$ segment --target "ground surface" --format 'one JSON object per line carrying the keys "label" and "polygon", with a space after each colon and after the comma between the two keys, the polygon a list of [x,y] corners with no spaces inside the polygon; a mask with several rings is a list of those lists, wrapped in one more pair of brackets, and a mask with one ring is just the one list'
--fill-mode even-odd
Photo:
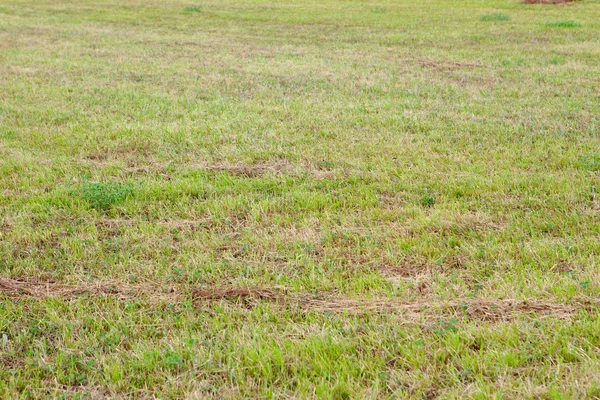
{"label": "ground surface", "polygon": [[526,5],[510,0],[287,1],[99,0],[0,1],[0,397],[81,397],[439,398],[589,398],[600,396],[600,264],[600,2],[588,0],[567,5]]}

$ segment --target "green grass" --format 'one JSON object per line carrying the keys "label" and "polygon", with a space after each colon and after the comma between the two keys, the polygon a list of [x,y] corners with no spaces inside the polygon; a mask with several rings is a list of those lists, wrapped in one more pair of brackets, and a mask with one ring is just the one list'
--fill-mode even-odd
{"label": "green grass", "polygon": [[87,201],[94,208],[104,210],[124,200],[131,193],[131,188],[125,185],[114,183],[98,183],[84,182],[79,190],[81,197]]}
{"label": "green grass", "polygon": [[[600,234],[599,115],[600,8],[597,0],[587,0],[564,7],[534,7],[515,1],[444,0],[368,3],[348,0],[290,1],[203,1],[199,7],[182,0],[4,0],[0,14],[0,398],[436,398],[592,398],[600,396],[599,279]],[[199,298],[198,291],[226,287],[233,291],[256,287],[254,297]],[[478,16],[509,15],[511,24],[479,24]],[[547,29],[546,21],[578,21],[579,29]]]}
{"label": "green grass", "polygon": [[545,25],[546,27],[559,28],[573,28],[581,26],[580,22],[574,21],[557,21],[555,22],[546,22]]}
{"label": "green grass", "polygon": [[510,16],[506,14],[502,13],[489,13],[491,14],[482,15],[479,19],[479,21],[485,22],[496,21],[506,21],[510,20]]}
{"label": "green grass", "polygon": [[184,11],[189,12],[202,12],[202,8],[198,6],[189,6],[184,8]]}

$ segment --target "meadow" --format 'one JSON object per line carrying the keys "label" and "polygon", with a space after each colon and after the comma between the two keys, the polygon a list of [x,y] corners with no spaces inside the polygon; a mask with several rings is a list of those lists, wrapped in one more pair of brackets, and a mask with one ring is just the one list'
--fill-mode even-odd
{"label": "meadow", "polygon": [[584,0],[562,5],[525,4],[515,0],[1,0],[0,5],[0,398],[245,398],[576,399],[600,397],[600,1]]}

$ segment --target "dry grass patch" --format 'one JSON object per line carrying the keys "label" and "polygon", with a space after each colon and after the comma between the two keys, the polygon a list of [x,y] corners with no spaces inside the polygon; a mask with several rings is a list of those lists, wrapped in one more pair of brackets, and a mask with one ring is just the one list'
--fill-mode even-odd
{"label": "dry grass patch", "polygon": [[286,288],[278,286],[274,287],[259,286],[237,287],[230,286],[212,287],[187,287],[183,286],[173,287],[165,292],[155,285],[130,285],[122,283],[94,283],[75,285],[69,285],[52,282],[29,281],[4,278],[0,280],[0,293],[12,297],[21,297],[25,296],[38,298],[55,297],[67,298],[84,295],[94,295],[103,296],[112,295],[124,298],[132,298],[140,296],[177,302],[183,294],[189,293],[197,304],[225,301],[236,303],[240,302],[247,306],[256,306],[261,300],[287,307],[299,308],[302,312],[329,312],[354,314],[385,313],[400,313],[412,322],[442,315],[467,316],[471,319],[489,321],[509,320],[518,314],[550,315],[556,318],[567,318],[581,310],[597,310],[600,300],[588,299],[569,304],[562,304],[545,301],[506,299],[502,300],[482,299],[457,299],[450,301],[408,301],[393,299],[354,299],[337,297],[330,294],[317,295],[305,293],[292,294]]}
{"label": "dry grass patch", "polygon": [[[589,309],[591,304],[566,305],[540,301],[506,300],[472,299],[461,299],[447,302],[425,301],[414,302],[382,299],[364,301],[352,299],[332,299],[328,300],[302,299],[302,308],[306,311],[339,312],[356,314],[367,313],[378,313],[397,312],[401,313],[411,320],[421,320],[425,318],[437,318],[441,314],[454,316],[467,315],[469,319],[490,321],[509,320],[519,314],[551,315],[557,318],[566,318],[571,316],[582,308]],[[595,309],[598,303],[593,303]]]}
{"label": "dry grass patch", "polygon": [[417,63],[424,67],[443,68],[482,68],[485,66],[478,63],[450,61],[425,59],[427,60],[417,60]]}
{"label": "dry grass patch", "polygon": [[288,173],[292,171],[292,165],[288,161],[282,160],[271,162],[267,162],[252,164],[242,164],[228,163],[226,162],[202,166],[199,168],[215,172],[225,172],[231,175],[235,176],[250,177],[248,178],[260,177],[267,174],[271,174]]}
{"label": "dry grass patch", "polygon": [[194,288],[190,291],[196,301],[208,302],[224,300],[229,301],[241,301],[247,305],[254,303],[261,300],[283,304],[287,301],[286,296],[286,292],[284,288],[261,287],[221,287],[219,288]]}
{"label": "dry grass patch", "polygon": [[170,289],[165,291],[157,285],[147,284],[141,284],[131,285],[121,282],[98,282],[73,285],[47,281],[35,281],[5,278],[0,278],[0,293],[10,297],[23,297],[25,296],[38,298],[55,297],[62,297],[67,298],[85,295],[92,295],[103,296],[112,295],[127,298],[138,296],[147,296],[164,299],[171,298],[176,293],[175,289]]}

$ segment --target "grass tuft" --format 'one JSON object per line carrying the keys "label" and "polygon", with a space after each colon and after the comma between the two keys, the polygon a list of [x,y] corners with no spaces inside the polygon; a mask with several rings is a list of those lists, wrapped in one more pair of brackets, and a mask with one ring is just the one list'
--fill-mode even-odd
{"label": "grass tuft", "polygon": [[198,6],[187,6],[189,7],[185,7],[184,10],[186,12],[193,12],[200,13],[202,12],[202,8]]}
{"label": "grass tuft", "polygon": [[566,63],[565,57],[559,56],[554,56],[547,62],[551,65],[562,65]]}
{"label": "grass tuft", "polygon": [[425,207],[431,207],[435,205],[436,201],[435,196],[431,195],[426,195],[421,198],[421,205]]}
{"label": "grass tuft", "polygon": [[490,14],[482,15],[479,19],[479,21],[485,22],[500,21],[506,21],[510,20],[510,16],[506,14],[502,13],[492,13]]}
{"label": "grass tuft", "polygon": [[581,156],[580,155],[578,164],[582,169],[592,171],[600,171],[600,154],[593,154],[591,155],[585,156]]}
{"label": "grass tuft", "polygon": [[117,183],[105,182],[84,182],[80,189],[80,196],[86,200],[94,209],[105,210],[122,201],[131,193],[131,186]]}
{"label": "grass tuft", "polygon": [[579,22],[571,20],[566,21],[546,22],[545,25],[546,27],[557,28],[573,28],[581,26]]}

